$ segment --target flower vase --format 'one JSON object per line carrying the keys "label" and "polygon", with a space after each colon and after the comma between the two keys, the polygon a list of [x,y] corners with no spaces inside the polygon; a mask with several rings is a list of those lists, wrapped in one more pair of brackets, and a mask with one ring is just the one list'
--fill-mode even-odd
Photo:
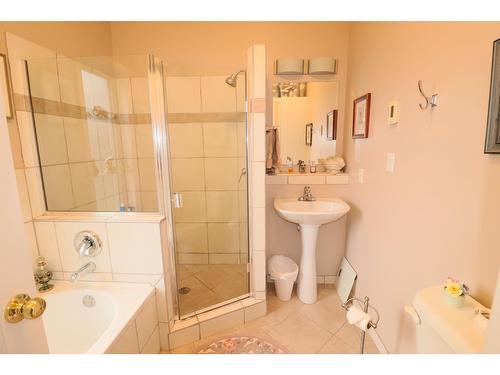
{"label": "flower vase", "polygon": [[460,308],[464,306],[465,300],[465,295],[455,296],[445,292],[444,291],[446,303],[450,306],[456,308]]}

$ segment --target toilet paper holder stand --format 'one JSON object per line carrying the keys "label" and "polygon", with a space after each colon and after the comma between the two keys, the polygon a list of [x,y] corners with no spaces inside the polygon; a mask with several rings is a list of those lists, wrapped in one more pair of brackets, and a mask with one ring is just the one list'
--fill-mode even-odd
{"label": "toilet paper holder stand", "polygon": [[[363,300],[355,297],[349,298],[346,302],[341,305],[346,311],[350,309],[355,301],[360,303],[363,307],[363,311],[367,314],[369,309],[373,310],[376,314],[376,319],[374,323],[371,319],[367,326],[367,329],[371,328],[376,329],[380,319],[380,315],[377,309],[369,304],[369,297],[365,296]],[[364,346],[366,331],[361,330],[360,354],[363,354],[364,350]]]}

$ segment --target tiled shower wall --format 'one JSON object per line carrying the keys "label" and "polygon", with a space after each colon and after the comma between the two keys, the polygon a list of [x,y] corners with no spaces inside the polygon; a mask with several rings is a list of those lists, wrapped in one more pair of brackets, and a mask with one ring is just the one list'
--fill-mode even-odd
{"label": "tiled shower wall", "polygon": [[173,191],[182,194],[183,207],[174,211],[177,253],[178,264],[248,264],[247,173],[245,86],[245,75],[239,74],[236,89],[224,83],[226,76],[205,76],[167,77],[167,98]]}
{"label": "tiled shower wall", "polygon": [[[25,166],[30,174],[39,174],[38,166],[40,159],[49,210],[106,211],[117,211],[122,203],[139,211],[157,211],[153,147],[148,101],[149,96],[146,78],[116,78],[30,42],[8,34],[9,58],[12,69],[16,115],[20,133],[22,154]],[[24,59],[28,60],[30,89],[34,100],[29,102],[26,73],[24,67]],[[107,118],[89,115],[95,105],[105,111]],[[37,202],[37,214],[42,214],[45,203]],[[34,113],[35,127],[33,126],[32,109]],[[38,143],[39,160],[36,139]]]}

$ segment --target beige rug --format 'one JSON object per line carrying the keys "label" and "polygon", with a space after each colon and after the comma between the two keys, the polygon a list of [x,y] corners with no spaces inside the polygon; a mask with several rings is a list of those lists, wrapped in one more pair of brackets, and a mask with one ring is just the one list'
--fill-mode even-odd
{"label": "beige rug", "polygon": [[287,353],[286,349],[279,344],[268,341],[270,340],[252,336],[234,336],[218,339],[197,352],[201,354],[285,354]]}

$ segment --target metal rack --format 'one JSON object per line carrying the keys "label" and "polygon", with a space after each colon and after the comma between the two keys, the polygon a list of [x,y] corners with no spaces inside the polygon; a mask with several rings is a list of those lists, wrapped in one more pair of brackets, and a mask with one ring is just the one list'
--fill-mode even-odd
{"label": "metal rack", "polygon": [[[376,329],[380,319],[380,315],[377,309],[369,305],[369,297],[365,296],[363,300],[353,297],[347,300],[342,306],[347,312],[352,306],[354,301],[356,301],[363,305],[363,311],[368,314],[368,309],[372,310],[376,313],[377,317],[375,322],[371,321],[367,324],[367,329],[371,328]],[[360,354],[364,354],[364,347],[366,331],[361,330],[361,334],[360,349]]]}

